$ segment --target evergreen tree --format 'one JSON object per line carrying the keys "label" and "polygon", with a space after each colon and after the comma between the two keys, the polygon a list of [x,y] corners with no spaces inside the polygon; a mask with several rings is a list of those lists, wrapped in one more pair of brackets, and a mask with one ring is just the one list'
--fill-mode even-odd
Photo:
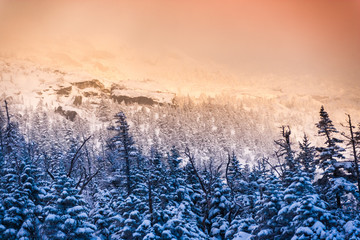
{"label": "evergreen tree", "polygon": [[180,166],[181,160],[179,152],[174,148],[172,148],[167,160],[170,169],[167,174],[167,199],[168,197],[167,205],[162,214],[163,226],[159,225],[156,229],[158,233],[158,239],[206,239],[206,236],[200,228],[200,218],[199,213],[200,211],[191,197],[195,197],[196,195],[186,182],[186,175],[184,170]]}
{"label": "evergreen tree", "polygon": [[164,158],[153,148],[151,157],[147,159],[148,163],[144,172],[146,172],[146,183],[145,190],[148,194],[146,198],[147,202],[145,211],[141,223],[133,236],[134,239],[201,239],[205,237],[197,226],[199,218],[193,211],[195,207],[190,197],[189,189],[187,189],[184,177],[184,172],[180,166],[179,154],[176,149],[172,149],[168,157],[167,161],[169,169],[164,166]]}
{"label": "evergreen tree", "polygon": [[247,164],[243,167],[239,162],[234,153],[233,152],[232,156],[228,155],[228,161],[226,171],[226,176],[227,184],[230,188],[232,201],[232,211],[229,216],[230,221],[236,217],[237,215],[241,215],[243,217],[253,217],[254,211],[254,206],[256,201],[257,195],[256,197],[258,185],[255,182],[254,176],[250,169],[249,165]]}
{"label": "evergreen tree", "polygon": [[266,178],[265,187],[264,191],[263,198],[257,201],[255,209],[256,213],[255,215],[255,219],[257,226],[252,233],[254,236],[253,238],[258,240],[265,239],[277,239],[281,234],[281,226],[278,221],[277,215],[279,211],[283,205],[283,195],[281,182],[276,176],[272,175],[268,175]]}
{"label": "evergreen tree", "polygon": [[110,240],[113,233],[116,232],[116,226],[121,218],[114,210],[112,203],[113,203],[113,198],[110,192],[106,190],[98,192],[95,196],[95,207],[93,211],[91,211],[89,215],[97,229],[96,234],[101,240]]}
{"label": "evergreen tree", "polygon": [[109,141],[109,150],[112,151],[110,160],[112,161],[113,165],[119,174],[120,179],[117,180],[120,184],[124,179],[126,192],[128,196],[131,194],[133,186],[132,172],[132,168],[135,163],[136,151],[133,140],[129,132],[129,127],[127,123],[125,114],[123,112],[119,112],[119,113],[115,115],[116,123],[118,125],[109,128],[109,130],[117,132]]}
{"label": "evergreen tree", "polygon": [[209,214],[208,218],[211,226],[210,231],[210,235],[212,239],[225,239],[226,230],[228,229],[230,224],[229,219],[230,210],[231,206],[230,198],[230,189],[226,187],[226,186],[222,181],[218,175],[213,187],[214,188],[210,206]]}
{"label": "evergreen tree", "polygon": [[298,162],[301,164],[302,168],[303,171],[307,173],[311,180],[313,180],[316,169],[315,160],[315,147],[311,146],[311,144],[306,134],[304,134],[303,141],[299,143],[300,151],[297,157]]}
{"label": "evergreen tree", "polygon": [[3,234],[6,229],[6,227],[1,223],[3,223],[4,215],[4,208],[2,202],[0,202],[0,239],[4,239],[4,235]]}
{"label": "evergreen tree", "polygon": [[133,188],[130,195],[122,197],[121,194],[117,201],[118,203],[115,208],[121,217],[119,222],[118,230],[112,236],[113,239],[143,239],[146,234],[152,230],[148,228],[144,229],[144,223],[148,221],[152,223],[153,211],[153,203],[154,199],[151,193],[154,193],[154,189],[151,188],[152,181],[150,177],[152,170],[150,158],[147,158],[138,153],[136,160],[136,165],[133,166],[132,171]]}
{"label": "evergreen tree", "polygon": [[6,229],[3,233],[3,237],[6,239],[16,239],[21,226],[25,219],[24,213],[27,200],[26,196],[24,196],[24,192],[20,188],[19,176],[16,170],[16,164],[14,160],[5,171],[5,176],[4,180],[7,182],[3,184],[6,192],[3,197],[4,213],[4,217],[2,223]]}
{"label": "evergreen tree", "polygon": [[144,214],[147,208],[146,202],[147,203],[146,199],[139,197],[134,194],[130,194],[130,195],[120,202],[116,209],[121,217],[118,228],[118,231],[114,232],[111,239],[142,239],[134,237],[139,233],[135,232],[143,220]]}
{"label": "evergreen tree", "polygon": [[351,220],[347,222],[344,226],[345,239],[349,240],[353,240],[360,239],[360,221],[357,219],[353,220]]}
{"label": "evergreen tree", "polygon": [[320,110],[320,121],[316,125],[318,129],[318,134],[326,138],[325,147],[316,148],[319,154],[318,162],[319,166],[323,171],[321,179],[318,180],[318,183],[322,189],[323,193],[328,199],[335,198],[336,200],[336,208],[341,208],[341,197],[347,189],[346,185],[349,186],[338,164],[338,159],[343,159],[344,157],[342,153],[345,150],[338,145],[343,142],[343,141],[333,136],[334,134],[338,133],[323,106],[322,106]]}
{"label": "evergreen tree", "polygon": [[5,155],[5,137],[6,127],[7,125],[5,116],[2,110],[1,105],[0,106],[0,164],[3,164]]}
{"label": "evergreen tree", "polygon": [[90,224],[85,203],[81,196],[80,196],[71,179],[62,174],[60,174],[56,177],[54,186],[47,194],[44,198],[47,204],[45,208],[45,220],[42,229],[43,238],[46,239],[62,240],[67,239],[94,239],[94,233],[96,229],[95,225]]}
{"label": "evergreen tree", "polygon": [[227,173],[227,182],[229,187],[231,191],[231,206],[229,210],[228,217],[230,225],[226,232],[225,237],[227,239],[233,239],[238,232],[242,232],[251,233],[255,227],[256,223],[254,219],[255,211],[255,204],[258,198],[259,186],[257,182],[260,176],[257,175],[256,171],[251,171],[248,163],[242,168],[234,153],[232,157],[228,156]]}
{"label": "evergreen tree", "polygon": [[[311,183],[311,181],[307,174],[299,171],[291,179],[291,183],[284,191],[284,205],[278,213],[277,221],[281,226],[281,239],[324,239],[331,229],[335,235],[336,225],[335,217],[327,210],[327,204],[319,197]],[[340,236],[340,232],[336,235]]]}
{"label": "evergreen tree", "polygon": [[40,223],[41,205],[41,197],[42,193],[40,188],[37,187],[35,174],[37,175],[36,169],[32,164],[29,151],[29,146],[20,132],[17,123],[12,122],[8,122],[4,144],[5,154],[3,155],[5,160],[1,166],[1,173],[5,176],[1,178],[1,190],[0,194],[2,198],[0,205],[2,214],[0,222],[4,226],[2,234],[4,239],[35,239],[39,237],[39,233],[37,227]]}

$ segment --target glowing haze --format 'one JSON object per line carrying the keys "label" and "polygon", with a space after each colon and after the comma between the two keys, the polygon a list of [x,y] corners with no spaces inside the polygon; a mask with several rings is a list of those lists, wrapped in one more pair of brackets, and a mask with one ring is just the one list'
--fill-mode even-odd
{"label": "glowing haze", "polygon": [[[1,0],[0,5],[0,48],[2,59],[15,61],[24,59],[40,66],[57,68],[66,71],[85,72],[101,79],[109,79],[113,81],[120,79],[151,79],[156,81],[163,87],[172,91],[186,93],[210,92],[237,88],[256,83],[274,85],[283,83],[281,79],[294,80],[294,89],[299,89],[298,85],[307,81],[304,76],[311,76],[312,88],[319,88],[318,81],[330,80],[332,84],[349,84],[358,88],[359,82],[357,64],[360,58],[360,1],[229,1],[165,1],[10,1]],[[270,75],[279,77],[266,78]]]}

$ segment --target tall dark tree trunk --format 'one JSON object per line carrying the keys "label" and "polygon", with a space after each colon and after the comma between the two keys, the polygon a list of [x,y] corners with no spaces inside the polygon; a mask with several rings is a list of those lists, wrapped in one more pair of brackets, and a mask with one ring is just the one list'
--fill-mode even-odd
{"label": "tall dark tree trunk", "polygon": [[340,209],[341,207],[341,199],[339,194],[337,192],[336,196],[337,208]]}
{"label": "tall dark tree trunk", "polygon": [[360,192],[360,186],[359,169],[357,156],[356,147],[356,141],[354,137],[353,128],[350,115],[348,115],[348,125],[350,132],[350,142],[352,146],[353,153],[355,166],[356,169],[355,170],[357,182],[359,194]]}
{"label": "tall dark tree trunk", "polygon": [[[132,191],[131,190],[131,178],[130,167],[129,150],[127,145],[125,143],[124,146],[125,154],[126,170],[126,175],[127,181],[126,185],[127,189],[127,193],[128,197],[130,195]],[[123,142],[126,143],[126,139],[125,138]],[[123,132],[125,135],[125,131],[123,128]]]}
{"label": "tall dark tree trunk", "polygon": [[[338,192],[337,194],[336,192],[336,205],[339,210],[342,206],[341,203],[341,197]],[[334,178],[338,178],[339,177],[338,173],[338,169],[336,168],[335,167],[334,174]]]}
{"label": "tall dark tree trunk", "polygon": [[152,190],[152,186],[151,177],[148,182],[148,202],[149,212],[150,216],[151,226],[153,226],[153,203]]}

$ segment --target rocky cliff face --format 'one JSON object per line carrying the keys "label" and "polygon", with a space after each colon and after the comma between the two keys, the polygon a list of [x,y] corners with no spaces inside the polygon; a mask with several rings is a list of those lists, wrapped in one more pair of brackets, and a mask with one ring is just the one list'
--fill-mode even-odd
{"label": "rocky cliff face", "polygon": [[25,61],[21,62],[13,62],[3,61],[0,70],[0,82],[2,98],[11,100],[15,104],[20,104],[27,107],[36,106],[40,100],[52,110],[72,121],[77,117],[85,118],[92,111],[89,109],[96,109],[101,101],[109,101],[119,104],[136,104],[143,105],[172,104],[175,94],[167,91],[163,91],[144,89],[140,83],[136,89],[133,85],[133,81],[129,80],[126,82],[132,82],[131,88],[123,81],[111,81],[107,80],[93,79],[89,75],[69,73],[55,69],[38,67],[30,62]]}

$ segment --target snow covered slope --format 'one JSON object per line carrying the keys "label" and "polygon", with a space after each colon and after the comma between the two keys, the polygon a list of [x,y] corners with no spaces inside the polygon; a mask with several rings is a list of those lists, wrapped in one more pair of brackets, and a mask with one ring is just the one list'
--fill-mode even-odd
{"label": "snow covered slope", "polygon": [[[198,147],[204,149],[214,149],[218,146],[229,149],[234,149],[249,159],[255,159],[254,153],[267,154],[273,151],[273,139],[278,138],[278,128],[282,125],[291,125],[294,143],[299,141],[305,131],[314,143],[322,143],[320,139],[315,139],[316,131],[315,124],[318,120],[318,112],[321,105],[325,106],[336,126],[343,131],[339,124],[345,121],[345,113],[351,114],[355,122],[360,121],[360,107],[359,86],[349,85],[338,76],[332,79],[313,75],[289,74],[241,74],[216,64],[194,59],[173,50],[165,49],[160,52],[144,52],[128,47],[123,47],[112,52],[107,50],[97,50],[90,46],[76,42],[71,44],[73,52],[63,48],[53,48],[45,54],[37,49],[12,55],[2,54],[0,58],[0,89],[1,99],[7,99],[22,114],[27,108],[34,109],[40,101],[47,110],[62,115],[72,121],[78,118],[89,122],[93,129],[97,129],[112,117],[104,117],[102,107],[106,105],[111,108],[110,115],[119,110],[128,111],[130,124],[136,131],[137,140],[149,147],[154,141],[150,138],[159,137],[158,141],[173,145],[177,138],[180,143],[179,147],[183,147],[190,142],[199,142]],[[191,101],[203,107],[171,109],[171,106],[179,104],[178,100],[188,95]],[[183,124],[182,128],[171,124]],[[208,129],[203,128],[205,120],[207,125]],[[191,123],[190,127],[184,119]],[[192,113],[195,109],[199,114]],[[129,106],[124,107],[123,102]]]}

